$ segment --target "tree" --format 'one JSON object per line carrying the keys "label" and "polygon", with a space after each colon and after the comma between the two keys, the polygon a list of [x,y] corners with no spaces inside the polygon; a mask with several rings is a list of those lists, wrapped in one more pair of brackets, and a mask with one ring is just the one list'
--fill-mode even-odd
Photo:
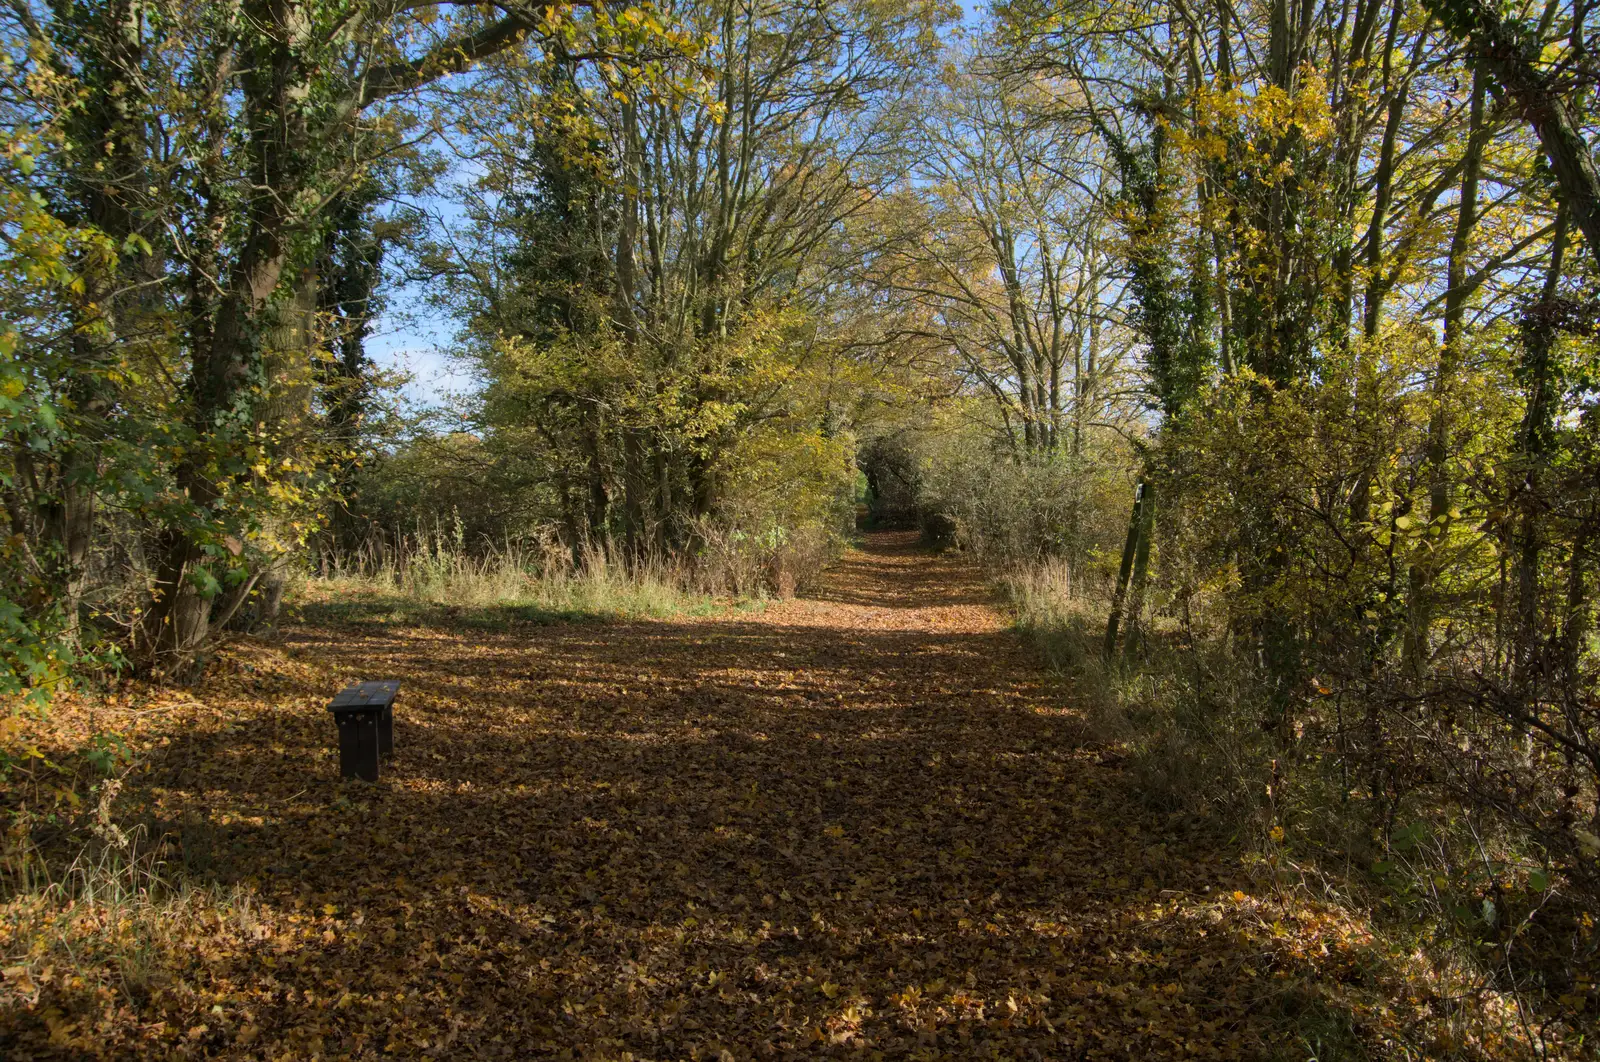
{"label": "tree", "polygon": [[48,606],[66,616],[68,640],[74,637],[100,500],[108,493],[130,488],[137,501],[117,507],[150,522],[151,592],[130,648],[143,665],[184,667],[257,589],[262,617],[273,614],[286,559],[317,523],[328,488],[324,452],[314,444],[317,363],[324,361],[329,317],[320,315],[322,247],[342,223],[347,204],[415,113],[392,102],[524,40],[604,62],[685,44],[658,21],[580,5],[557,12],[517,7],[423,9],[364,1],[324,8],[274,0],[236,8],[116,1],[8,9],[13,55],[5,104],[18,125],[47,136],[46,162],[32,178],[62,223],[102,234],[121,252],[115,273],[81,272],[67,345],[59,404],[71,422],[59,449],[35,455],[12,448],[27,469],[17,488],[32,493],[28,529],[53,567]]}
{"label": "tree", "polygon": [[993,401],[1008,449],[1027,460],[1081,452],[1086,428],[1110,397],[1107,386],[1123,352],[1110,341],[1120,333],[1109,254],[1101,163],[1091,152],[1084,158],[1080,137],[1033,117],[1042,102],[1030,89],[988,69],[981,54],[968,54],[947,74],[942,93],[930,103],[918,143],[920,161],[912,177],[924,191],[927,209],[883,218],[898,239],[872,266],[872,281],[920,310],[903,334],[947,346],[973,387]]}
{"label": "tree", "polygon": [[[1467,45],[1469,60],[1504,92],[1537,135],[1564,199],[1593,254],[1600,255],[1600,170],[1596,166],[1592,150],[1563,94],[1564,65],[1581,55],[1581,47],[1570,48],[1566,60],[1550,70],[1541,69],[1542,26],[1536,31],[1476,0],[1429,0],[1427,7],[1446,29]],[[1581,44],[1583,7],[1573,7],[1572,41]],[[1552,5],[1547,10],[1552,14],[1558,9]]]}
{"label": "tree", "polygon": [[[486,174],[470,192],[466,253],[443,256],[448,274],[462,279],[463,347],[488,381],[478,430],[506,457],[501,468],[526,470],[519,487],[551,497],[571,548],[617,541],[632,560],[679,554],[702,545],[708,523],[761,519],[733,504],[759,455],[781,446],[793,457],[847,446],[822,406],[833,371],[827,302],[837,236],[894,180],[904,162],[902,101],[919,76],[910,60],[940,16],[932,5],[703,5],[670,12],[709,43],[698,65],[680,64],[664,70],[665,90],[616,69],[529,64],[514,56],[471,94],[485,134],[478,160]],[[738,534],[776,535],[770,527],[739,529]],[[838,454],[830,483],[846,472]]]}

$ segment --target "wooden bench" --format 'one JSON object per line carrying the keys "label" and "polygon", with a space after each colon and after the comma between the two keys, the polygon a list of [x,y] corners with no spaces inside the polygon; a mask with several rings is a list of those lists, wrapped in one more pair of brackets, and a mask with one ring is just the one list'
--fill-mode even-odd
{"label": "wooden bench", "polygon": [[338,725],[341,775],[344,779],[358,778],[371,782],[377,782],[380,756],[391,755],[393,748],[393,705],[400,688],[400,680],[365,681],[346,688],[336,695],[328,707]]}

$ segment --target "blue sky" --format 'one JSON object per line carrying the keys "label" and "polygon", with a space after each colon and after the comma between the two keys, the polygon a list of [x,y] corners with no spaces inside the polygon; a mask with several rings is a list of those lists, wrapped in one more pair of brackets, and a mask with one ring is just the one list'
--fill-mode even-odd
{"label": "blue sky", "polygon": [[[388,308],[366,340],[366,353],[380,369],[404,372],[410,379],[402,391],[405,398],[418,407],[440,407],[449,394],[470,391],[473,381],[462,365],[448,354],[456,325],[453,320],[430,309],[421,286],[415,283],[401,287],[390,287],[384,292]],[[454,224],[462,218],[461,209],[448,194],[414,198],[405,205],[423,212],[435,223]],[[445,179],[447,184],[462,177],[456,173]]]}

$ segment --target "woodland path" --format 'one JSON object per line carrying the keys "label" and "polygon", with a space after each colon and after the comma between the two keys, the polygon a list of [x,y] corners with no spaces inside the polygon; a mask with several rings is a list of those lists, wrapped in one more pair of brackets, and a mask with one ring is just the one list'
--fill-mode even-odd
{"label": "woodland path", "polygon": [[[254,914],[171,957],[172,972],[137,1009],[155,1039],[188,1036],[207,1055],[586,1059],[1256,1057],[1294,1009],[1320,1005],[1291,987],[1315,969],[1332,980],[1351,973],[1355,940],[1343,929],[1244,895],[1236,868],[1191,814],[1159,815],[1130,798],[1129,772],[1086,741],[1069,691],[1040,671],[971,567],[918,549],[912,535],[876,534],[825,574],[813,595],[762,610],[678,621],[463,631],[421,627],[295,628],[285,645],[242,650],[199,697],[222,719],[238,719],[247,697],[260,717],[248,727],[194,723],[161,739],[167,750],[124,794],[181,832],[190,875],[255,895]],[[406,680],[396,720],[398,758],[376,788],[335,782],[324,698],[337,680],[383,675]]]}

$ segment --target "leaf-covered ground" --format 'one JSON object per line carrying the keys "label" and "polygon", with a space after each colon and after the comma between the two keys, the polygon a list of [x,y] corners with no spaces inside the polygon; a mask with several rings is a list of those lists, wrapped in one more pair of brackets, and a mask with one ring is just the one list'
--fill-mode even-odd
{"label": "leaf-covered ground", "polygon": [[[96,710],[121,721],[140,757],[116,801],[119,822],[148,821],[171,877],[207,887],[226,904],[189,903],[136,961],[49,963],[59,946],[0,939],[12,964],[0,986],[0,1053],[10,1057],[368,1057],[641,1059],[858,1058],[994,1059],[1324,1057],[1358,1046],[1382,1054],[1387,1036],[1442,1013],[1426,988],[1381,988],[1387,966],[1356,919],[1249,885],[1234,854],[1200,818],[1152,814],[1135,800],[1115,756],[1087,741],[1070,692],[1039,671],[970,568],[917,550],[908,536],[878,535],[825,575],[817,594],[755,613],[657,622],[512,626],[504,631],[371,624],[296,628],[278,642],[236,646],[200,689]],[[338,782],[327,697],[349,679],[402,678],[395,757],[377,786]],[[66,942],[99,915],[84,903],[55,916],[53,931]],[[1469,1049],[1433,1032],[1441,1058]]]}

